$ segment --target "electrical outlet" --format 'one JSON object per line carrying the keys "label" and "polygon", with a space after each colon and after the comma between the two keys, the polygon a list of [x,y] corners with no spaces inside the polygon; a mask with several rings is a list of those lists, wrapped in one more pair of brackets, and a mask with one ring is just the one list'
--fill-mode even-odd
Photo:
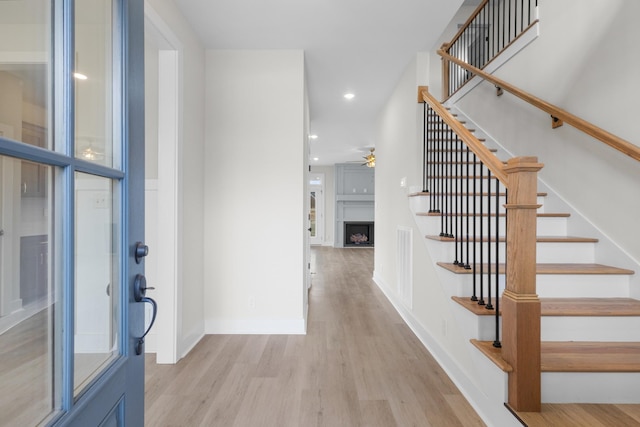
{"label": "electrical outlet", "polygon": [[249,308],[253,310],[256,306],[255,297],[250,295],[248,305],[249,303]]}
{"label": "electrical outlet", "polygon": [[447,321],[446,319],[442,319],[441,322],[442,335],[445,337],[447,336],[448,330],[448,326]]}

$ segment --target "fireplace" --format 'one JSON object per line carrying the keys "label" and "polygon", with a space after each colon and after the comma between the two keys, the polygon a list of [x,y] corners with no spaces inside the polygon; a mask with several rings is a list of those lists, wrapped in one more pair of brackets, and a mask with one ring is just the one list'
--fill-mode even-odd
{"label": "fireplace", "polygon": [[344,247],[361,247],[365,246],[374,247],[374,222],[364,222],[361,221],[357,222],[344,222]]}

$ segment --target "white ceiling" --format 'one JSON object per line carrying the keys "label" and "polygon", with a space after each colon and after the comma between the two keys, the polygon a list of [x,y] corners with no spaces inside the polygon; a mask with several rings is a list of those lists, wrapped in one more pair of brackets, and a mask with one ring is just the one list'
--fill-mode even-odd
{"label": "white ceiling", "polygon": [[[175,0],[207,49],[304,49],[310,107],[310,133],[319,135],[317,139],[311,141],[311,158],[319,157],[310,164],[330,165],[341,162],[359,160],[375,145],[374,137],[377,117],[405,68],[417,53],[431,48],[464,0]],[[352,92],[357,96],[349,102],[342,97],[345,92]]]}

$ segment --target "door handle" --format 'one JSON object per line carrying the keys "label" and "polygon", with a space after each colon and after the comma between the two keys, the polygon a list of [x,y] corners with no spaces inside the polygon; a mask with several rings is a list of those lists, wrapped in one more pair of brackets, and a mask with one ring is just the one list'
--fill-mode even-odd
{"label": "door handle", "polygon": [[134,281],[134,300],[137,302],[147,303],[151,304],[153,310],[151,322],[141,337],[137,340],[135,351],[137,355],[141,355],[144,347],[144,339],[151,329],[156,319],[157,313],[157,303],[151,298],[146,296],[146,289],[156,289],[153,287],[148,287],[145,276],[141,274],[137,274]]}

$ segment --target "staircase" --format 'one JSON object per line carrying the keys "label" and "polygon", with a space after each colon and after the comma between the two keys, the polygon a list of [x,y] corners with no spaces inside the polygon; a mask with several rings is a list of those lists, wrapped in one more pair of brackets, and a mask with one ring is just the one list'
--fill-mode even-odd
{"label": "staircase", "polygon": [[[538,192],[538,203],[542,205],[537,214],[537,292],[541,301],[541,339],[542,403],[640,403],[640,301],[630,298],[634,271],[614,265],[606,265],[598,262],[599,239],[588,236],[569,236],[573,212],[546,212],[546,205],[562,206],[562,201],[552,192]],[[496,323],[495,310],[489,310],[471,300],[471,271],[454,264],[454,239],[441,236],[441,214],[430,212],[430,193],[417,192],[410,195],[410,206],[431,257],[437,263],[441,280],[451,298],[459,328],[466,333],[470,343],[473,358],[487,383],[487,392],[497,402],[507,402],[506,377],[511,368],[502,358],[500,348],[494,347]],[[478,138],[503,158],[511,157],[494,142]],[[475,188],[469,196],[481,204],[484,196]],[[499,255],[499,273],[504,274],[504,255]],[[499,254],[506,254],[501,236]],[[466,126],[469,120],[458,115],[457,119]],[[501,292],[504,286],[504,277],[500,276]],[[504,205],[504,195],[500,195],[500,206]],[[485,241],[494,237],[482,236]],[[502,207],[498,215],[505,215]]]}

